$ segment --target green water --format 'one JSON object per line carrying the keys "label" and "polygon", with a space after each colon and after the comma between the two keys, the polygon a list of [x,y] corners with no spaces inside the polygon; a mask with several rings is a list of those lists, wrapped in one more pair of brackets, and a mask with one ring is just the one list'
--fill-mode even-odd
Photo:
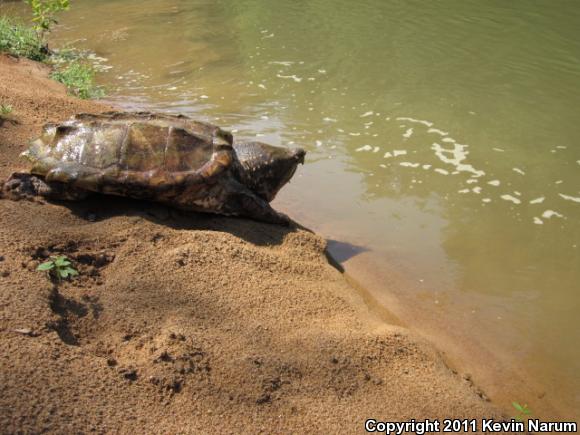
{"label": "green water", "polygon": [[[232,128],[237,138],[255,138],[275,144],[302,146],[309,151],[307,164],[277,200],[280,207],[330,238],[353,244],[413,275],[425,291],[474,302],[480,314],[504,322],[490,333],[512,350],[516,359],[527,361],[540,381],[560,385],[561,399],[577,410],[580,403],[580,327],[579,320],[580,284],[580,3],[574,0],[486,0],[408,1],[380,0],[349,2],[342,0],[283,1],[263,0],[76,0],[55,34],[56,42],[76,40],[76,45],[94,50],[108,69],[98,79],[109,87],[110,100],[124,107],[182,112]],[[416,304],[426,299],[417,292]]]}

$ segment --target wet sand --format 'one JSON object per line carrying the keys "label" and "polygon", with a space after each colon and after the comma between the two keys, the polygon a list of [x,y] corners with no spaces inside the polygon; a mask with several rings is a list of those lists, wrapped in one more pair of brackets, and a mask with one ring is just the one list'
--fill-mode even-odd
{"label": "wet sand", "polygon": [[[326,259],[324,239],[298,226],[284,228],[245,220],[175,211],[159,205],[119,198],[100,197],[77,203],[56,203],[0,200],[0,386],[0,425],[6,433],[70,432],[161,433],[307,433],[318,432],[363,433],[366,418],[388,421],[432,418],[501,418],[501,413],[474,384],[449,368],[435,347],[368,308],[363,298]],[[63,120],[78,112],[108,110],[104,106],[67,97],[62,86],[47,79],[47,68],[31,62],[0,56],[0,102],[14,106],[12,116],[0,128],[0,179],[27,166],[17,157],[45,122]],[[50,255],[67,254],[79,269],[80,277],[55,285],[34,268]]]}

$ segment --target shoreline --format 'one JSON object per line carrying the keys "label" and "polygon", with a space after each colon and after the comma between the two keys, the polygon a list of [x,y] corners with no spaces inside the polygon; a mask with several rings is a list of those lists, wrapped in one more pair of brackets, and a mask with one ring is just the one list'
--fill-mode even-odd
{"label": "shoreline", "polygon": [[[534,416],[556,420],[576,418],[578,414],[575,405],[574,389],[567,384],[567,379],[545,360],[537,360],[535,355],[530,356],[513,348],[514,335],[494,314],[507,321],[503,311],[488,310],[485,315],[479,311],[478,306],[503,306],[501,300],[492,302],[484,298],[466,297],[458,292],[431,292],[429,286],[396,259],[375,251],[367,245],[351,245],[348,236],[341,232],[337,233],[332,225],[321,225],[308,217],[304,210],[299,210],[298,214],[308,227],[332,240],[347,240],[330,247],[338,258],[332,258],[338,265],[349,283],[361,296],[372,311],[388,323],[393,323],[411,330],[435,345],[450,368],[475,384],[482,394],[509,414],[515,412],[512,402],[526,403],[532,411]],[[295,209],[296,196],[279,202],[281,209],[287,213]]]}
{"label": "shoreline", "polygon": [[[240,219],[184,214],[153,204],[116,198],[98,198],[80,203],[54,203],[0,200],[1,282],[0,356],[4,362],[0,423],[8,431],[117,430],[124,433],[140,429],[147,431],[191,431],[224,428],[247,432],[334,430],[360,432],[367,417],[391,420],[434,418],[502,418],[502,411],[482,398],[475,386],[452,371],[436,349],[419,336],[378,316],[325,257],[326,241],[297,227],[286,229]],[[93,101],[82,101],[66,96],[63,86],[47,78],[47,68],[30,61],[0,56],[0,98],[13,106],[16,123],[0,127],[1,178],[24,166],[17,156],[45,122],[63,120],[77,112],[109,109]],[[53,286],[34,267],[51,254],[67,254],[82,272],[78,279]]]}
{"label": "shoreline", "polygon": [[[402,327],[411,329],[436,346],[448,366],[474,385],[484,397],[489,397],[492,402],[509,412],[512,402],[523,397],[536,418],[563,420],[574,418],[575,408],[562,395],[562,378],[550,385],[529,368],[525,368],[517,357],[503,344],[492,343],[494,334],[469,328],[474,323],[463,318],[458,308],[436,308],[427,316],[422,308],[412,307],[413,296],[405,298],[400,295],[412,287],[409,279],[402,277],[393,279],[393,271],[378,273],[368,273],[364,270],[376,270],[372,260],[357,259],[348,261],[344,268],[347,279],[351,285],[363,294],[369,306],[386,319],[396,319]],[[401,287],[396,295],[381,283],[381,277],[388,276]],[[468,327],[469,333],[463,332]]]}

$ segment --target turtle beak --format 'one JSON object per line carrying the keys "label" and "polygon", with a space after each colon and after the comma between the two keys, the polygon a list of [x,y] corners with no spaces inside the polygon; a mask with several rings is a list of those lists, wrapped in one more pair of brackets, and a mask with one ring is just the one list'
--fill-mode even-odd
{"label": "turtle beak", "polygon": [[301,148],[297,148],[297,149],[292,150],[292,156],[298,163],[303,164],[304,164],[306,152],[305,150]]}
{"label": "turtle beak", "polygon": [[279,190],[287,183],[288,183],[294,174],[298,165],[304,163],[306,153],[304,149],[298,148],[291,150],[258,142],[247,142],[249,143],[234,144],[234,148],[241,168],[238,175],[243,183],[259,196],[269,202],[273,200]]}

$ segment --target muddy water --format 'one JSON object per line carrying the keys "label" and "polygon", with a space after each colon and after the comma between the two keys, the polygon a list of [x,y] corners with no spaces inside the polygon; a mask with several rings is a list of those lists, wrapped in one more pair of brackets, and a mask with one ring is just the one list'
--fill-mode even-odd
{"label": "muddy water", "polygon": [[439,341],[454,356],[476,366],[486,392],[506,405],[512,400],[532,403],[538,414],[553,414],[555,409],[570,417],[580,405],[580,170],[580,3],[566,0],[512,1],[450,0],[443,2],[368,0],[354,3],[343,0],[299,2],[255,0],[78,0],[63,17],[54,39],[93,49],[108,68],[98,79],[108,87],[111,100],[125,107],[183,112],[231,128],[238,138],[253,138],[286,146],[299,145],[309,150],[308,163],[277,200],[277,206],[332,239],[331,250],[356,280],[363,284],[377,310],[386,305],[404,323]]}

